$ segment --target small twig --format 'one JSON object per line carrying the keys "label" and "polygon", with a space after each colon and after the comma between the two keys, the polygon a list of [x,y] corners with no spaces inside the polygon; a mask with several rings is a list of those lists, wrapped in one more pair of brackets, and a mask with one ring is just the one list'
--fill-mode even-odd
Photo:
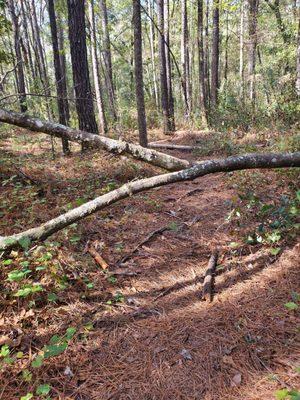
{"label": "small twig", "polygon": [[36,185],[40,186],[41,184],[41,182],[33,178],[20,169],[16,166],[14,166],[15,170],[20,174],[18,175],[21,175],[23,179],[27,180],[34,185]]}
{"label": "small twig", "polygon": [[202,299],[205,300],[210,300],[210,303],[213,299],[213,294],[214,278],[218,259],[219,253],[218,249],[215,249],[212,254],[209,261],[207,271],[206,270],[203,286],[202,295]]}
{"label": "small twig", "polygon": [[170,229],[168,226],[164,226],[166,227],[163,227],[153,231],[128,254],[123,257],[122,259],[117,262],[117,265],[120,265],[124,263],[130,259],[137,251],[140,247],[147,243],[155,236],[159,234],[161,234],[167,230],[171,230]]}
{"label": "small twig", "polygon": [[179,198],[176,202],[180,202],[183,198],[191,196],[196,193],[202,192],[204,190],[201,188],[198,188],[191,190],[187,192]]}
{"label": "small twig", "polygon": [[89,245],[89,243],[87,243],[86,250],[94,259],[99,266],[104,270],[107,270],[109,267],[107,263],[103,258],[98,252],[93,245]]}

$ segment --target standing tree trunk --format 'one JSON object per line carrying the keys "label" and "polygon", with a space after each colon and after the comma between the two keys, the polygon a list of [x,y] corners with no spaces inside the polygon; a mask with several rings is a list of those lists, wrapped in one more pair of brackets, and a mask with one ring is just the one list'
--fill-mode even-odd
{"label": "standing tree trunk", "polygon": [[69,125],[70,116],[70,112],[68,99],[67,80],[67,76],[66,59],[64,41],[64,34],[63,23],[59,15],[58,16],[58,39],[60,63],[62,75],[62,83],[63,95],[64,111],[66,120],[66,124]]}
{"label": "standing tree trunk", "polygon": [[117,114],[115,100],[115,94],[113,80],[112,60],[111,55],[111,47],[109,31],[108,26],[108,17],[106,4],[106,0],[100,0],[99,3],[101,11],[102,17],[103,42],[103,57],[106,75],[106,79],[108,92],[108,96],[112,114],[114,122],[118,121],[117,120]]}
{"label": "standing tree trunk", "polygon": [[169,0],[165,0],[164,6],[165,20],[165,43],[166,65],[167,78],[168,94],[168,103],[170,119],[170,130],[175,132],[175,127],[174,106],[174,102],[172,82],[172,67],[170,53],[169,48],[170,50],[170,21],[169,4]]}
{"label": "standing tree trunk", "polygon": [[[91,91],[91,87],[89,75],[87,54],[86,39],[86,34],[84,1],[80,0],[67,0],[68,10],[69,39],[70,43],[71,56],[74,86],[76,98],[76,107],[79,124],[79,129],[85,131],[93,133],[98,133],[97,125],[94,112],[93,100]],[[85,145],[83,144],[82,148],[85,149]]]}
{"label": "standing tree trunk", "polygon": [[243,105],[244,103],[244,0],[241,1],[240,18],[240,47],[239,66],[240,86],[240,98]]}
{"label": "standing tree trunk", "polygon": [[190,81],[190,71],[189,48],[189,34],[188,29],[187,6],[187,0],[182,0],[181,19],[182,17],[181,48],[181,53],[182,73],[184,89],[184,95],[187,100],[186,116],[189,116],[191,109],[191,104]]}
{"label": "standing tree trunk", "polygon": [[163,128],[165,135],[172,131],[171,120],[170,122],[169,103],[168,95],[167,74],[166,62],[165,45],[165,38],[164,31],[165,33],[164,24],[164,0],[157,0],[158,16],[158,27],[160,32],[159,39],[159,53],[160,73],[161,95],[161,103],[163,115]]}
{"label": "standing tree trunk", "polygon": [[95,24],[94,1],[95,0],[89,0],[89,14],[90,34],[92,62],[94,82],[98,112],[99,121],[100,127],[100,131],[103,135],[107,133],[107,128],[104,110],[104,106],[102,88],[100,80],[99,66],[98,61],[97,52],[97,48]]}
{"label": "standing tree trunk", "polygon": [[26,91],[24,73],[22,53],[21,52],[20,39],[19,23],[15,8],[15,4],[14,0],[10,0],[9,5],[9,10],[11,15],[13,28],[14,38],[14,47],[16,58],[16,62],[17,66],[16,71],[16,78],[17,86],[19,97],[20,108],[21,112],[27,112]]}
{"label": "standing tree trunk", "polygon": [[151,60],[153,81],[154,95],[155,99],[156,107],[159,108],[159,100],[158,89],[156,71],[155,61],[154,40],[155,39],[153,21],[153,7],[152,0],[148,0],[148,13],[150,17],[150,44]]}
{"label": "standing tree trunk", "polygon": [[[57,101],[59,116],[59,123],[64,124],[62,125],[67,125],[67,119],[65,114],[64,99],[63,100],[64,94],[64,84],[62,79],[63,77],[60,60],[59,53],[57,30],[56,17],[55,13],[54,0],[48,0],[48,8],[50,24],[53,54],[54,67],[55,73],[56,86],[57,94]],[[69,154],[70,151],[69,148],[68,140],[63,138],[62,141],[62,145],[64,154]]]}
{"label": "standing tree trunk", "polygon": [[297,54],[296,71],[296,92],[299,97],[300,95],[300,19],[299,17],[298,24],[298,31],[297,48]]}
{"label": "standing tree trunk", "polygon": [[205,83],[204,53],[203,32],[203,0],[197,0],[198,28],[198,33],[197,37],[198,49],[198,54],[199,76],[199,98],[200,112],[202,124],[206,130],[208,126],[207,117],[207,97]]}
{"label": "standing tree trunk", "polygon": [[255,106],[255,99],[256,95],[255,84],[255,77],[256,61],[257,39],[257,17],[259,0],[248,0],[249,4],[249,56],[248,63],[249,85],[249,95],[253,109]]}
{"label": "standing tree trunk", "polygon": [[50,96],[51,98],[51,93],[45,57],[41,40],[40,29],[36,13],[36,7],[35,0],[31,0],[30,11],[32,18],[32,23],[33,35],[37,51],[37,62],[39,66],[41,79],[45,96],[46,96],[46,106],[49,120],[51,119],[53,114],[52,110]]}
{"label": "standing tree trunk", "polygon": [[205,85],[207,104],[207,110],[209,109],[210,99],[210,73],[209,75],[210,69],[210,52],[209,43],[210,45],[209,38],[209,0],[206,0],[206,4],[205,23],[205,41],[204,62],[204,75]]}
{"label": "standing tree trunk", "polygon": [[141,146],[146,147],[148,143],[147,138],[146,116],[145,113],[144,90],[143,75],[142,43],[141,11],[140,0],[133,0],[133,17],[134,39],[134,64],[135,76],[136,98],[138,118],[139,136],[139,142]]}
{"label": "standing tree trunk", "polygon": [[219,0],[213,0],[213,22],[212,45],[212,49],[211,72],[211,105],[214,109],[217,105],[218,99],[219,77],[219,43],[220,39],[219,26]]}
{"label": "standing tree trunk", "polygon": [[34,82],[37,77],[34,67],[34,66],[31,49],[29,35],[27,23],[27,16],[25,10],[24,3],[25,2],[21,1],[21,6],[22,24],[24,32],[24,42],[27,49],[29,65],[30,70],[32,79],[33,81]]}

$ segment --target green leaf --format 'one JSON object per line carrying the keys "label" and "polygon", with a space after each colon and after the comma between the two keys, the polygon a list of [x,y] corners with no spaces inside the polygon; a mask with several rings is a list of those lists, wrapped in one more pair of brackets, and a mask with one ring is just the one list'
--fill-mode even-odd
{"label": "green leaf", "polygon": [[17,351],[16,358],[18,359],[22,359],[24,355],[25,354],[21,351],[19,351],[18,353]]}
{"label": "green leaf", "polygon": [[22,248],[26,251],[27,251],[31,243],[31,239],[29,237],[25,236],[26,237],[20,238],[18,242]]}
{"label": "green leaf", "polygon": [[8,345],[4,345],[1,347],[0,356],[2,357],[6,357],[10,354],[10,350]]}
{"label": "green leaf", "polygon": [[11,282],[18,282],[25,278],[30,272],[31,274],[31,270],[22,271],[18,270],[12,270],[8,275],[8,276],[7,280]]}
{"label": "green leaf", "polygon": [[70,238],[70,242],[73,243],[79,242],[81,238],[80,236],[74,236]]}
{"label": "green leaf", "polygon": [[49,345],[44,347],[44,357],[45,359],[57,356],[63,353],[66,349],[69,343],[65,342],[61,344],[59,344]]}
{"label": "green leaf", "polygon": [[276,400],[285,400],[287,398],[288,394],[289,393],[287,389],[279,389],[281,390],[277,390],[275,393]]}
{"label": "green leaf", "polygon": [[31,366],[34,368],[38,368],[42,366],[43,365],[44,357],[45,356],[39,355],[32,361]]}
{"label": "green leaf", "polygon": [[300,202],[300,188],[296,193],[296,197],[299,202]]}
{"label": "green leaf", "polygon": [[72,339],[74,336],[76,332],[77,331],[75,327],[69,327],[66,332],[65,336],[68,341]]}
{"label": "green leaf", "polygon": [[284,305],[288,310],[294,310],[298,309],[298,305],[296,303],[292,302],[289,302]]}
{"label": "green leaf", "polygon": [[58,300],[58,296],[54,293],[49,293],[47,297],[48,301],[50,302],[54,302]]}
{"label": "green leaf", "polygon": [[12,264],[13,260],[9,259],[5,260],[1,263],[5,266],[7,266]]}
{"label": "green leaf", "polygon": [[22,377],[25,382],[30,382],[32,379],[32,373],[27,369],[26,369],[22,371]]}
{"label": "green leaf", "polygon": [[281,248],[279,247],[277,248],[270,248],[269,250],[271,255],[275,256],[278,255],[281,250]]}
{"label": "green leaf", "polygon": [[51,344],[57,344],[61,341],[61,337],[57,335],[53,335],[55,336],[52,336],[49,342]]}
{"label": "green leaf", "polygon": [[27,393],[26,395],[21,397],[20,400],[29,400],[33,398],[33,394],[31,393]]}
{"label": "green leaf", "polygon": [[48,395],[51,389],[51,386],[48,384],[41,384],[43,385],[39,385],[36,390],[36,394],[39,395],[44,396]]}

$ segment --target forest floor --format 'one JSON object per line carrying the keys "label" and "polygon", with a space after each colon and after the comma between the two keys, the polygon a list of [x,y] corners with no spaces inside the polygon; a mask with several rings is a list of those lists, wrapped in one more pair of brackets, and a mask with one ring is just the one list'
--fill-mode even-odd
{"label": "forest floor", "polygon": [[[141,193],[91,216],[54,235],[42,245],[1,255],[0,288],[0,400],[26,399],[121,400],[164,400],[267,399],[286,398],[289,390],[300,387],[299,310],[300,306],[299,171],[261,171],[256,170],[214,175]],[[125,157],[117,157],[101,151],[90,151],[82,156],[77,145],[73,145],[73,156],[63,157],[58,153],[52,160],[50,138],[20,130],[1,130],[0,135],[0,234],[4,236],[39,224],[137,177],[154,175],[160,170]],[[182,131],[166,139],[169,143],[199,144],[201,150],[196,154],[168,152],[179,157],[207,159],[237,152],[273,149],[273,136],[269,134],[234,134],[236,139],[224,140],[214,134]],[[220,250],[213,301],[201,301],[201,288],[210,255],[217,246]],[[87,250],[93,244],[108,265],[107,271],[101,268]],[[160,228],[165,228],[164,232],[155,234],[142,245],[143,240]],[[162,139],[162,133],[152,131],[152,140]]]}

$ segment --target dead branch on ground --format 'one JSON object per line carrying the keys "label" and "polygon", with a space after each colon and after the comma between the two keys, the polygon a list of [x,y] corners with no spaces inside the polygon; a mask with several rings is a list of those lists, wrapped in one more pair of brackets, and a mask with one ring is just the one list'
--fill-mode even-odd
{"label": "dead branch on ground", "polygon": [[202,296],[202,300],[208,300],[211,302],[213,299],[213,294],[214,280],[217,264],[219,253],[218,249],[215,249],[212,253],[212,254],[209,261],[207,270],[206,271],[204,280],[203,285]]}

